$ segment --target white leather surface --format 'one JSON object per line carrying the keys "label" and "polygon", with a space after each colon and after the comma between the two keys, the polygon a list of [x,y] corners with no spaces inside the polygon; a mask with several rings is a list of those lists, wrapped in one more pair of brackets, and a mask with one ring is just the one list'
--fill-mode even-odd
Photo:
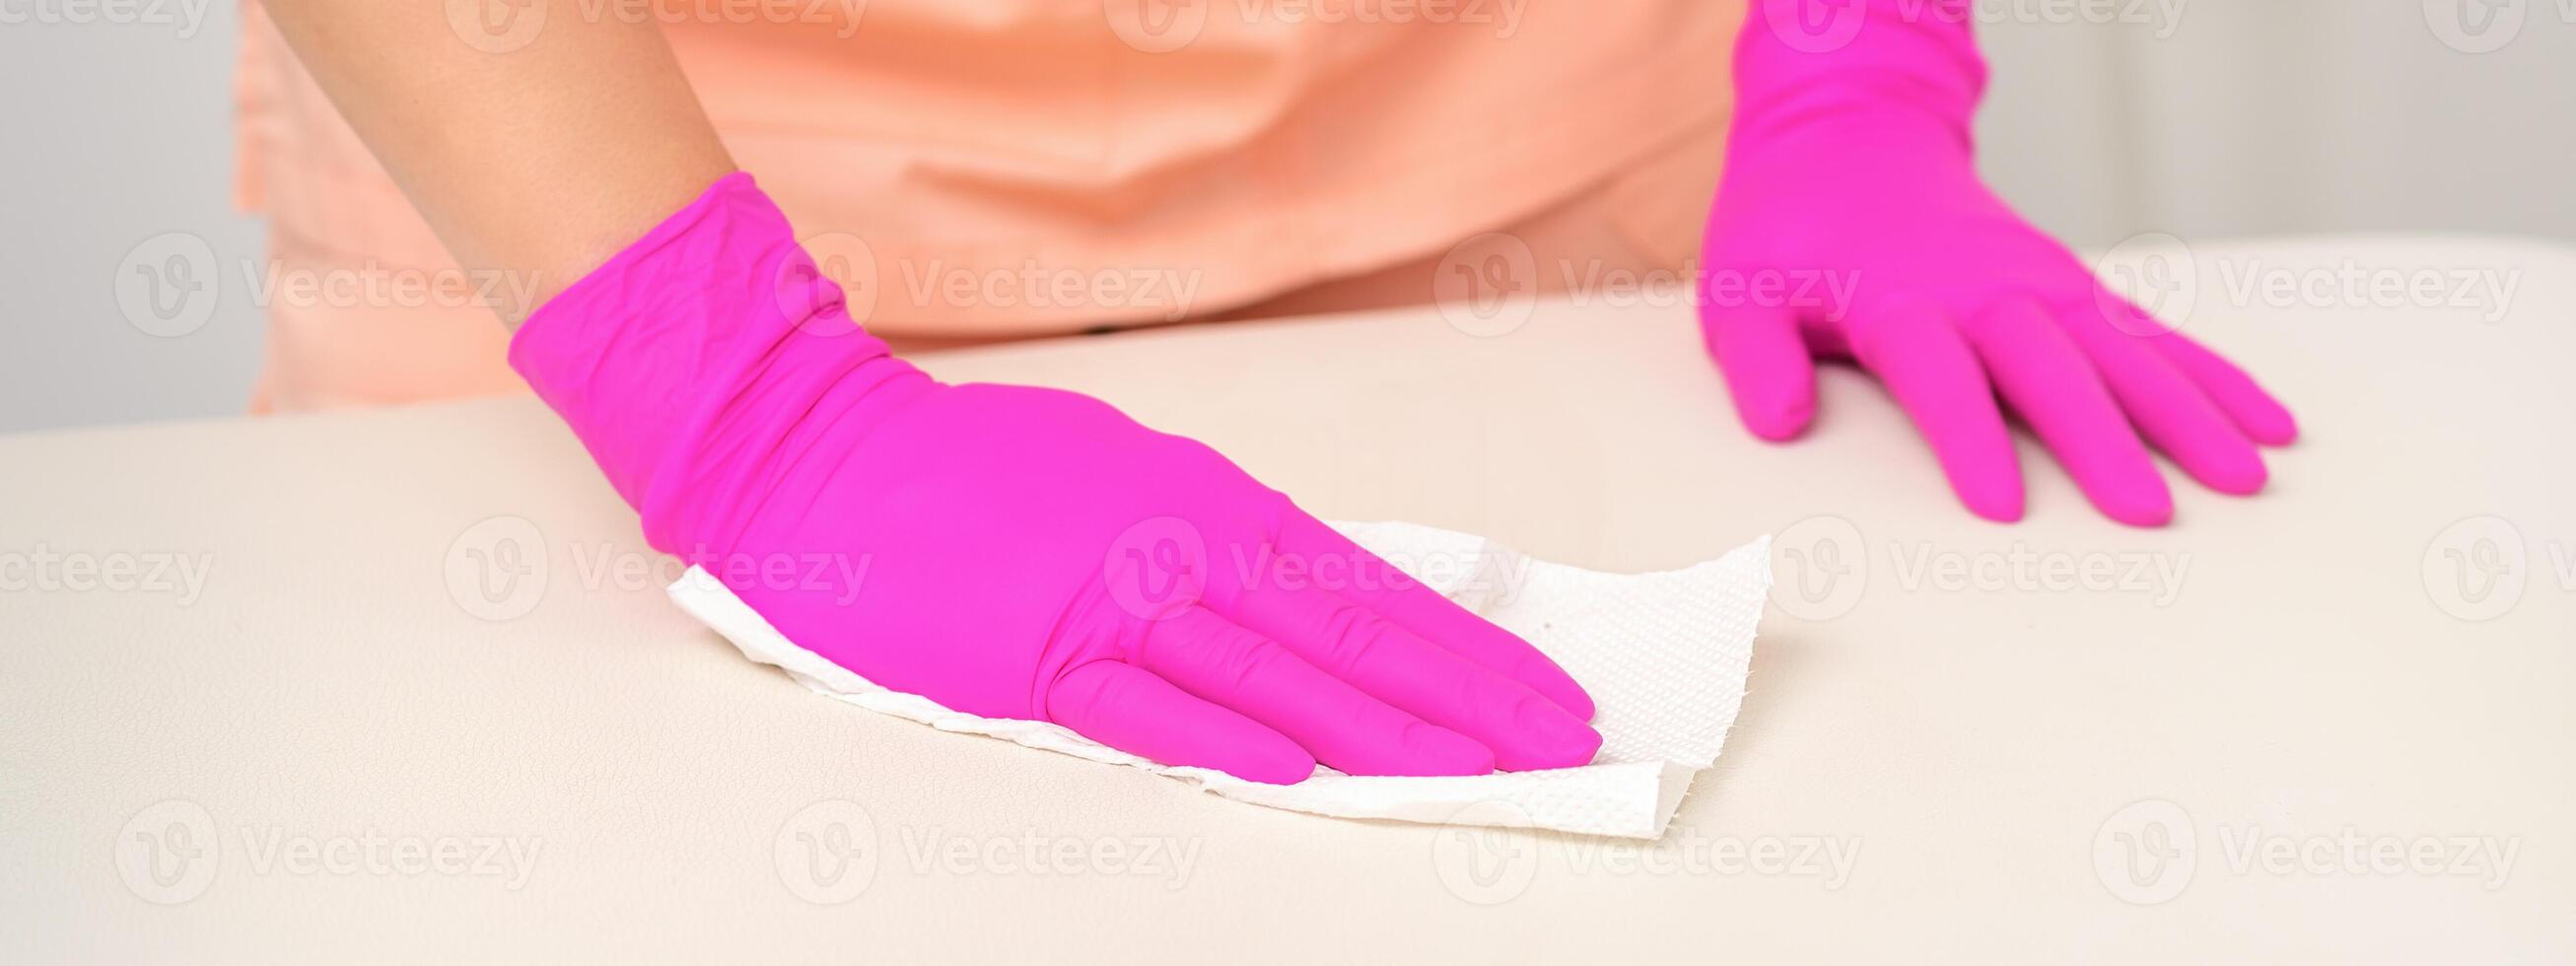
{"label": "white leather surface", "polygon": [[[566,433],[530,398],[328,416],[207,422],[0,438],[0,662],[0,961],[264,960],[1225,961],[2362,961],[2565,962],[2576,957],[2576,587],[2569,586],[2576,463],[2576,252],[2502,243],[2331,240],[2204,247],[2195,332],[2260,372],[2301,414],[2307,438],[2273,457],[2270,493],[2236,501],[2180,484],[2174,528],[2127,531],[2096,516],[2033,448],[2030,520],[1996,527],[1958,510],[1912,432],[1865,379],[1829,372],[1819,432],[1795,447],[1763,446],[1738,430],[1685,309],[1549,304],[1508,336],[1468,337],[1430,311],[1056,341],[928,358],[944,378],[1044,382],[1104,395],[1153,425],[1202,437],[1327,517],[1408,519],[1490,535],[1542,557],[1610,570],[1675,566],[1773,530],[1812,596],[1774,600],[1739,726],[1659,847],[1643,857],[1596,840],[1336,821],[1229,803],[1150,776],[853,712],[743,658],[669,605],[632,520]],[[2344,267],[2519,272],[2512,310],[2239,305],[2222,272]],[[2512,846],[2510,869],[2471,851],[2471,873],[2413,871],[2409,857],[2487,843]],[[544,550],[545,570],[475,569],[510,543]],[[835,841],[858,846],[838,880],[804,865]],[[194,596],[155,562],[184,558],[208,568]],[[84,574],[126,588],[48,589],[30,576]],[[2124,580],[2137,562],[2182,573],[2179,588]],[[2446,550],[2524,578],[2516,596]],[[518,879],[483,849],[535,849]],[[1840,553],[1841,584],[1806,567]]]}

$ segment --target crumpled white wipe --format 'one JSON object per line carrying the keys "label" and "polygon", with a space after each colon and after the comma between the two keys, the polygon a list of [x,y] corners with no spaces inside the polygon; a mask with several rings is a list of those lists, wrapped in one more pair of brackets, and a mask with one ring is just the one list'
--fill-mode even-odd
{"label": "crumpled white wipe", "polygon": [[1468,609],[1524,637],[1563,666],[1597,700],[1594,724],[1605,740],[1593,763],[1576,768],[1457,777],[1362,777],[1324,769],[1294,785],[1257,784],[1206,768],[1165,766],[1104,746],[1053,723],[988,718],[950,710],[922,696],[885,689],[790,642],[710,575],[694,567],[667,589],[680,608],[718,632],[754,661],[779,667],[811,689],[863,708],[950,731],[1004,738],[1024,746],[1153,771],[1244,802],[1330,816],[1443,824],[1524,827],[1643,839],[1660,838],[1697,772],[1713,765],[1741,706],[1756,629],[1771,581],[1768,535],[1710,561],[1667,572],[1616,575],[1532,559],[1479,537],[1415,524],[1334,522],[1333,526]]}

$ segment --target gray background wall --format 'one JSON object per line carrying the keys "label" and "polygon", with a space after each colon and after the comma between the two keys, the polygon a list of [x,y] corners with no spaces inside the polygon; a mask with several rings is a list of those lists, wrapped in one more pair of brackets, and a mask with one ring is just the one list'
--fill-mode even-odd
{"label": "gray background wall", "polygon": [[[2502,233],[2576,241],[2576,0],[1982,0],[1983,34],[1997,79],[1980,124],[1985,168],[2006,196],[2078,247],[2106,248],[2133,234],[2165,231],[2193,241],[2251,234],[2354,232]],[[65,22],[101,0],[0,0],[0,78],[9,99],[0,133],[0,431],[230,413],[241,409],[261,350],[261,313],[241,291],[239,271],[261,259],[258,224],[231,211],[230,72],[239,25],[231,0],[142,0],[119,22]],[[118,300],[149,296],[136,277],[119,277],[138,257],[154,262],[198,242],[227,276],[208,317],[172,320],[185,335],[157,335],[127,321]]]}

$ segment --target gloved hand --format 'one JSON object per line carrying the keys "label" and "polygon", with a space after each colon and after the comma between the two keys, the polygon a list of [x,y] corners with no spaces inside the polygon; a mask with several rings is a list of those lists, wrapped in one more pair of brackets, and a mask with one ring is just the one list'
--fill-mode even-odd
{"label": "gloved hand", "polygon": [[1103,402],[1070,393],[1009,385],[943,385],[903,362],[851,320],[778,211],[745,175],[735,174],[537,312],[512,341],[511,361],[584,442],[621,494],[641,511],[648,540],[706,569],[790,639],[878,684],[985,717],[1045,720],[1162,763],[1211,767],[1254,781],[1293,783],[1322,763],[1355,775],[1452,775],[1584,765],[1598,748],[1590,699],[1562,670],[1528,644],[1401,575],[1200,443],[1146,429]]}
{"label": "gloved hand", "polygon": [[2156,527],[2171,518],[2171,497],[2144,444],[2153,444],[2205,487],[2237,495],[2259,491],[2267,472],[2254,444],[2287,445],[2297,433],[2290,413],[2229,361],[2156,323],[2098,281],[2066,248],[2026,222],[1988,189],[1975,172],[1969,124],[1987,75],[1972,39],[1968,0],[1754,0],[1735,55],[1736,106],[1721,189],[1707,227],[1700,298],[1704,332],[1747,428],[1767,440],[1792,439],[1808,426],[1816,406],[1812,356],[1852,359],[1882,381],[1929,442],[1951,484],[1971,511],[1990,520],[2017,520],[2025,507],[2022,480],[1996,394],[2028,424],[2100,511],[2124,523]]}

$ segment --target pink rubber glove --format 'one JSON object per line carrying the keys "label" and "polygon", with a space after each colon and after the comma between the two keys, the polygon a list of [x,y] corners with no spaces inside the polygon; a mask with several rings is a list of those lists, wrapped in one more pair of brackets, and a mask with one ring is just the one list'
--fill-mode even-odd
{"label": "pink rubber glove", "polygon": [[1045,720],[1162,763],[1211,767],[1258,782],[1296,783],[1321,763],[1357,775],[1456,775],[1581,765],[1598,749],[1589,697],[1535,648],[1402,576],[1199,442],[1151,431],[1091,397],[1033,387],[941,384],[896,357],[846,315],[838,287],[820,277],[779,212],[745,175],[735,174],[539,310],[514,338],[510,360],[584,442],[620,493],[640,510],[649,542],[703,567],[789,638],[876,683],[985,717]]}
{"label": "pink rubber glove", "polygon": [[1979,516],[2010,522],[2024,513],[2023,481],[1996,395],[2028,424],[2100,511],[2126,524],[2156,527],[2171,517],[2172,499],[2144,444],[2152,444],[2207,488],[2243,495],[2262,489],[2267,471],[2254,443],[2285,445],[2297,435],[2290,413],[2229,361],[2161,326],[2101,284],[2071,252],[2017,215],[1987,188],[1974,169],[1970,123],[1987,75],[1972,38],[1967,0],[1754,0],[1736,51],[1737,104],[1721,190],[1707,227],[1701,300],[1704,331],[1747,428],[1765,439],[1788,440],[1806,429],[1816,408],[1812,357],[1849,358],[1879,378],[1924,434],[1960,499]]}

